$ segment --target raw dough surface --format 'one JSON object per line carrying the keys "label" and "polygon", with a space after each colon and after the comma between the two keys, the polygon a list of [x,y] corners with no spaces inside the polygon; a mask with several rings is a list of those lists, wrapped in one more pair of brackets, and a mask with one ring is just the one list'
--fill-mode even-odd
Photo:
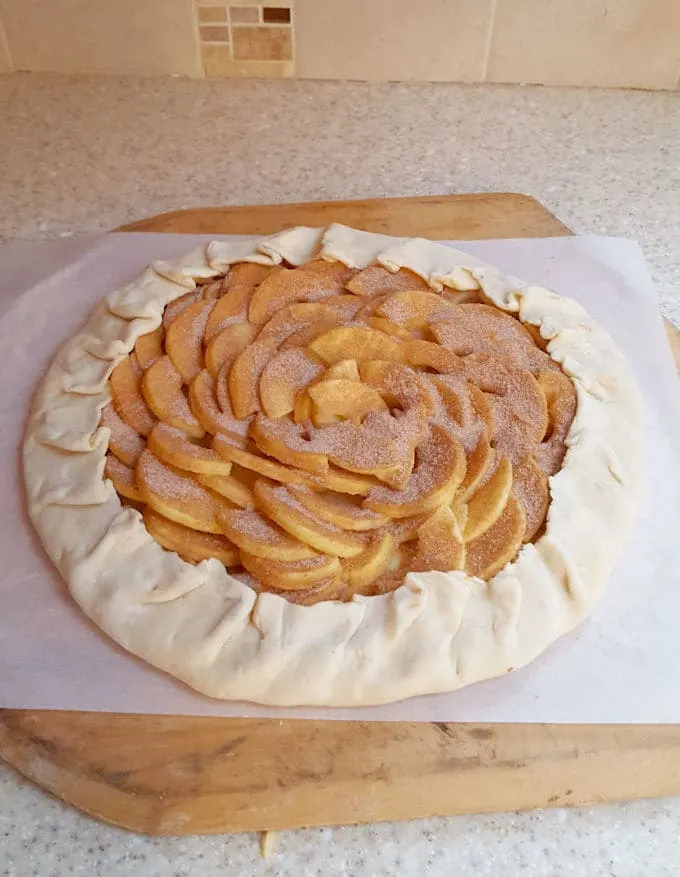
{"label": "raw dough surface", "polygon": [[[327,229],[295,228],[253,244],[214,242],[172,263],[154,263],[135,281],[110,294],[95,310],[85,327],[60,350],[36,394],[24,441],[24,469],[30,515],[47,550],[84,612],[123,647],[209,696],[278,705],[354,706],[384,703],[420,694],[448,691],[522,667],[586,617],[600,597],[633,522],[642,476],[641,403],[626,361],[612,340],[575,301],[504,275],[479,260],[441,244],[421,239],[391,238],[332,224]],[[410,268],[436,290],[480,288],[499,307],[538,328],[550,355],[574,382],[579,402],[562,468],[550,481],[551,504],[544,536],[522,548],[517,558],[487,583],[458,572],[410,573],[401,588],[382,596],[298,606],[268,592],[257,595],[213,559],[193,566],[162,548],[147,532],[138,511],[122,507],[111,482],[102,478],[110,430],[99,426],[100,413],[110,400],[107,382],[113,367],[132,349],[138,337],[159,327],[165,305],[195,287],[195,279],[217,276],[237,261],[298,265],[316,257],[337,260],[359,269],[378,262],[391,270]]]}

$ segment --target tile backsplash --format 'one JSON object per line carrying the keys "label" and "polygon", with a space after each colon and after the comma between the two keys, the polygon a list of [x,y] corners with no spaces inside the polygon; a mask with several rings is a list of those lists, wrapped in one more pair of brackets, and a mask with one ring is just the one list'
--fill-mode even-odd
{"label": "tile backsplash", "polygon": [[234,77],[423,81],[494,82],[667,89],[680,87],[680,0],[417,0],[200,0],[0,0],[0,73],[21,70],[68,72],[105,72],[221,78]]}
{"label": "tile backsplash", "polygon": [[293,43],[292,9],[290,4],[274,6],[240,2],[229,4],[215,5],[215,0],[198,0],[196,10],[199,26],[200,52],[205,75],[212,78],[229,77],[249,77],[268,78],[289,77],[295,74]]}

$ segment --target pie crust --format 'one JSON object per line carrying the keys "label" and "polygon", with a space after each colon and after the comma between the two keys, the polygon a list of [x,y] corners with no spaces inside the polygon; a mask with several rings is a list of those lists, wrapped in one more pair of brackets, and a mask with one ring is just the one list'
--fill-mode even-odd
{"label": "pie crust", "polygon": [[[389,702],[411,696],[451,690],[522,667],[584,619],[600,597],[630,529],[636,509],[642,470],[642,432],[639,396],[624,358],[611,339],[575,301],[504,275],[485,263],[447,246],[422,239],[393,238],[331,224],[327,229],[295,228],[260,241],[234,242],[215,241],[175,262],[154,263],[136,280],[111,294],[95,310],[83,330],[62,348],[36,393],[24,440],[24,469],[30,515],[48,553],[86,614],[123,647],[209,696],[278,705],[354,706]],[[544,525],[510,562],[486,581],[458,572],[408,572],[401,586],[377,596],[352,595],[302,606],[232,576],[217,557],[190,564],[162,546],[148,533],[139,510],[123,506],[106,469],[111,429],[102,413],[111,402],[110,373],[134,348],[138,338],[158,330],[167,305],[238,263],[298,266],[320,259],[360,270],[377,264],[392,272],[408,269],[436,293],[479,291],[485,301],[514,316],[532,332],[575,389],[578,409],[567,434],[561,468],[549,478],[550,505]]]}

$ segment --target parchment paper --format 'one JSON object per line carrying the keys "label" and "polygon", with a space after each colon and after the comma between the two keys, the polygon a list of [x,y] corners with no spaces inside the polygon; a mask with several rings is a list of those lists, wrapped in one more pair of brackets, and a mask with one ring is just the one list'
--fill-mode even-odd
{"label": "parchment paper", "polygon": [[348,710],[280,710],[214,701],[197,694],[118,648],[83,616],[41,548],[26,516],[19,462],[21,435],[30,396],[58,346],[82,325],[89,310],[107,293],[138,274],[149,260],[180,255],[213,236],[136,234],[109,234],[43,243],[19,243],[0,250],[0,491],[0,547],[3,567],[0,582],[0,707],[180,714],[486,722],[680,722],[680,403],[677,380],[651,282],[637,244],[626,240],[588,237],[509,241],[462,242],[454,245],[491,262],[507,273],[538,282],[579,300],[610,331],[629,358],[646,401],[646,495],[633,536],[594,615],[575,632],[563,638],[526,669],[446,695],[423,697],[379,708]]}

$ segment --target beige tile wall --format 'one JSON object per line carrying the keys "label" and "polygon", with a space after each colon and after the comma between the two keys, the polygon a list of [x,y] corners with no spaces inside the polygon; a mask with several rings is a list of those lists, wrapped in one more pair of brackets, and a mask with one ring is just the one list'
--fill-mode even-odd
{"label": "beige tile wall", "polygon": [[295,77],[327,79],[521,82],[566,85],[624,86],[663,89],[680,87],[680,0],[0,0],[0,71],[33,70],[68,72],[112,72],[220,77]]}
{"label": "beige tile wall", "polygon": [[118,72],[125,73],[203,75],[199,59],[197,33],[193,0],[0,0],[0,18],[6,31],[14,67],[18,70],[69,72]]}
{"label": "beige tile wall", "polygon": [[339,78],[369,80],[409,80],[482,81],[484,74],[486,54],[492,18],[493,0],[340,0],[297,0],[295,9],[297,38],[297,75],[309,78]]}
{"label": "beige tile wall", "polygon": [[593,84],[610,87],[672,88],[676,86],[680,69],[680,2],[675,0],[535,0],[498,0],[486,78],[495,82],[526,82],[581,86]]}
{"label": "beige tile wall", "polygon": [[5,31],[1,21],[0,22],[0,73],[12,72],[14,68],[10,53]]}

